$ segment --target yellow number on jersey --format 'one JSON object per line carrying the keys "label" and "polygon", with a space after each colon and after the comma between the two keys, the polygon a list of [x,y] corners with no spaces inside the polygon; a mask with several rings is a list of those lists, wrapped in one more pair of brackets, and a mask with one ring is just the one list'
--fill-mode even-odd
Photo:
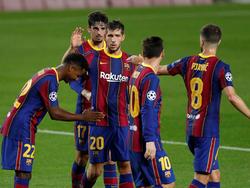
{"label": "yellow number on jersey", "polygon": [[32,83],[32,79],[31,79],[27,81],[23,87],[19,96],[24,96],[26,93],[27,95],[27,93],[31,87]]}
{"label": "yellow number on jersey", "polygon": [[[20,96],[24,96],[26,93],[27,95],[27,93],[30,89],[32,84],[32,80],[30,79],[31,80],[27,81],[21,90],[21,92],[19,96],[20,98]],[[17,98],[14,103],[14,106],[16,109],[19,108],[21,104],[18,100]]]}
{"label": "yellow number on jersey", "polygon": [[191,94],[191,106],[195,109],[199,109],[201,107],[202,103],[202,94],[201,96],[203,89],[203,81],[199,78],[192,78],[190,82],[190,88],[192,93]]}
{"label": "yellow number on jersey", "polygon": [[104,138],[101,136],[97,137],[90,137],[91,142],[90,146],[90,150],[102,150],[104,147]]}
{"label": "yellow number on jersey", "polygon": [[130,113],[133,118],[137,117],[139,114],[140,109],[139,102],[139,98],[138,89],[133,85],[130,89]]}
{"label": "yellow number on jersey", "polygon": [[79,125],[77,126],[78,138],[84,139],[82,138],[84,138],[84,134],[86,130],[87,127],[83,125]]}
{"label": "yellow number on jersey", "polygon": [[[35,147],[35,145],[25,144],[24,147],[27,148],[23,155],[24,158],[30,158],[34,159]],[[31,153],[32,148],[33,150]]]}
{"label": "yellow number on jersey", "polygon": [[171,164],[169,158],[166,156],[162,157],[159,159],[159,161],[161,164],[162,171],[169,170],[171,169]]}

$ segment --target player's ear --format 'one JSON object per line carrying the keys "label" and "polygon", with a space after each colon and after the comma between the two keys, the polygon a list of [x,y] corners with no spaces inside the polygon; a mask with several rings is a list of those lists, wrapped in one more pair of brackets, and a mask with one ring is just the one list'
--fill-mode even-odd
{"label": "player's ear", "polygon": [[87,29],[87,30],[90,35],[91,29],[90,25]]}
{"label": "player's ear", "polygon": [[221,42],[221,41],[220,39],[217,46],[219,46]]}
{"label": "player's ear", "polygon": [[164,58],[165,56],[165,50],[163,49],[160,55],[161,58]]}
{"label": "player's ear", "polygon": [[126,40],[125,39],[125,34],[123,34],[122,37],[122,41]]}

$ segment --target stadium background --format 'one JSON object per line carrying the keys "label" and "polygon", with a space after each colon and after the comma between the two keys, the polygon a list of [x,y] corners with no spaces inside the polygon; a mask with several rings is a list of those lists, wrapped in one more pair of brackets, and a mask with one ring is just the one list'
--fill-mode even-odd
{"label": "stadium background", "polygon": [[[100,8],[112,19],[119,19],[125,24],[126,34],[126,39],[123,45],[123,49],[131,54],[139,54],[142,39],[151,35],[160,35],[164,40],[166,56],[163,63],[169,63],[181,57],[199,52],[199,31],[202,25],[209,23],[214,23],[220,25],[223,31],[223,39],[218,54],[224,60],[231,65],[236,89],[241,97],[250,105],[250,90],[249,77],[250,65],[249,61],[250,41],[250,4],[233,4],[217,3],[208,5],[198,5],[170,6],[135,8]],[[77,26],[82,26],[86,28],[87,16],[93,9],[42,11],[21,11],[14,9],[10,12],[3,6],[3,2],[21,2],[17,0],[0,0],[0,45],[0,122],[2,123],[15,98],[25,82],[36,72],[45,67],[55,66],[60,63],[61,57],[69,45],[69,41],[72,30]],[[64,123],[56,121],[51,121],[47,115],[41,124],[37,135],[35,159],[32,178],[30,186],[38,188],[51,187],[69,188],[71,165],[74,158],[73,123]],[[193,176],[192,157],[187,147],[183,144],[185,140],[185,119],[186,97],[184,85],[180,77],[161,77],[161,85],[163,92],[163,103],[161,123],[161,135],[163,141],[173,141],[173,143],[167,142],[164,146],[170,155],[177,179],[177,188],[187,187]],[[230,188],[237,187],[246,188],[250,187],[250,128],[249,120],[235,110],[223,96],[221,114],[221,145],[230,147],[222,147],[219,154],[220,165],[222,173],[222,188]],[[69,89],[68,85],[61,83],[59,91],[59,101],[61,106],[71,111],[75,110],[76,94]],[[0,188],[8,188],[13,187],[13,180],[14,172],[6,171],[0,169]],[[95,187],[103,187],[101,177]],[[49,134],[44,130],[55,131],[61,131]]]}

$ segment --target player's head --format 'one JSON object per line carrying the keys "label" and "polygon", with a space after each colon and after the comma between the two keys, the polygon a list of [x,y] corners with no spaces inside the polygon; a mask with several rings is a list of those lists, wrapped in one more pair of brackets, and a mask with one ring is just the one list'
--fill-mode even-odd
{"label": "player's head", "polygon": [[160,37],[156,36],[152,36],[148,38],[146,38],[143,42],[143,51],[142,53],[144,58],[154,58],[163,57],[164,52],[163,41]]}
{"label": "player's head", "polygon": [[208,24],[208,25],[203,26],[200,32],[200,46],[203,50],[204,47],[208,47],[217,48],[221,41],[222,32],[221,31],[220,27],[216,25],[212,24]]}
{"label": "player's head", "polygon": [[67,83],[68,82],[75,80],[76,80],[82,76],[86,75],[88,70],[88,63],[86,59],[80,54],[75,53],[71,53],[66,56],[63,62],[64,70],[64,75],[62,79],[63,80]]}
{"label": "player's head", "polygon": [[122,41],[124,41],[125,37],[124,30],[124,26],[121,22],[117,20],[113,20],[113,21],[108,23],[107,29],[106,40],[107,45],[110,52],[115,52],[119,50],[121,45]]}
{"label": "player's head", "polygon": [[104,13],[97,11],[95,12],[93,12],[88,15],[88,31],[90,35],[91,39],[94,43],[101,43],[104,39],[106,33],[106,29],[108,22],[108,18]]}

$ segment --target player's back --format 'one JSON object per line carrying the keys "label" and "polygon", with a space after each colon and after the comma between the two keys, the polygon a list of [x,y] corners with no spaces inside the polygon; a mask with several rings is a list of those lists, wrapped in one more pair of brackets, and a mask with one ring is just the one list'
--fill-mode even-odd
{"label": "player's back", "polygon": [[103,112],[106,116],[103,120],[94,124],[98,126],[128,126],[128,119],[127,114],[128,112],[127,107],[128,103],[127,94],[127,90],[129,78],[131,74],[131,65],[127,61],[128,55],[123,52],[118,55],[109,54],[106,49],[98,52],[90,65],[90,69],[89,73],[91,81],[92,89],[91,91],[92,95],[92,109]]}
{"label": "player's back", "polygon": [[29,138],[34,139],[34,135],[36,131],[36,127],[40,122],[45,115],[47,111],[47,107],[50,105],[57,105],[57,100],[58,80],[56,69],[52,68],[52,69],[48,68],[40,71],[29,80],[26,83],[23,87],[19,95],[15,101],[13,106],[11,110],[8,114],[3,124],[2,131],[1,131],[4,136],[8,136],[12,138],[21,139],[25,139]]}
{"label": "player's back", "polygon": [[146,64],[142,64],[137,67],[133,73],[131,77],[129,86],[130,100],[130,130],[131,136],[130,138],[131,150],[135,152],[140,152],[144,151],[145,147],[145,139],[147,136],[149,134],[154,137],[155,143],[158,143],[157,147],[161,148],[160,135],[160,112],[162,99],[161,96],[161,90],[159,84],[159,79],[155,73],[152,67]]}
{"label": "player's back", "polygon": [[230,70],[229,66],[223,62],[215,56],[203,56],[202,54],[198,54],[200,55],[187,57],[182,59],[177,62],[173,66],[169,65],[168,69],[173,76],[175,72],[182,74],[185,84],[187,91],[188,98],[187,117],[187,135],[190,135],[200,137],[202,136],[207,137],[219,137],[219,116],[221,96],[221,92],[224,87],[232,85],[232,79]]}

